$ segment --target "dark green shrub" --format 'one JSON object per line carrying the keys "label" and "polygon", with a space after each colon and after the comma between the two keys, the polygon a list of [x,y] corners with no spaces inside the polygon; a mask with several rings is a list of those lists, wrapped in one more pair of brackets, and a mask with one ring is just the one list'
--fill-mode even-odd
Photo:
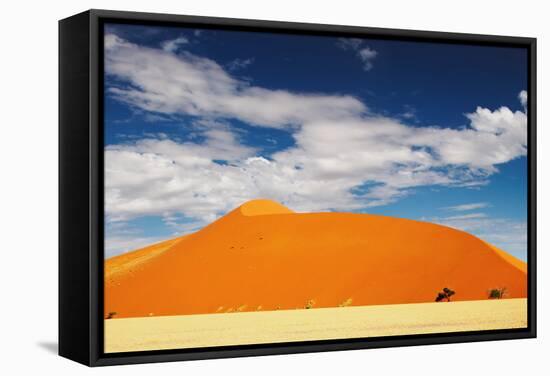
{"label": "dark green shrub", "polygon": [[500,288],[494,288],[489,290],[488,297],[490,299],[503,299],[506,294],[506,290],[508,290],[504,287]]}
{"label": "dark green shrub", "polygon": [[442,291],[437,294],[435,301],[438,302],[445,301],[450,302],[451,300],[451,296],[455,295],[455,291],[445,287]]}

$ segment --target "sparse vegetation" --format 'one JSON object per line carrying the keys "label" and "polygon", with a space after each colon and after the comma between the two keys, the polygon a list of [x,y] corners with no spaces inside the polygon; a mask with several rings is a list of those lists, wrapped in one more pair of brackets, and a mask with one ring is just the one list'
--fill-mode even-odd
{"label": "sparse vegetation", "polygon": [[247,306],[246,304],[244,305],[242,305],[238,307],[236,311],[240,312],[244,312],[242,311],[246,310]]}
{"label": "sparse vegetation", "polygon": [[347,299],[338,305],[340,307],[346,307],[351,305],[353,300],[351,299],[353,298],[349,298]]}
{"label": "sparse vegetation", "polygon": [[507,294],[507,290],[506,287],[502,287],[500,288],[494,288],[489,290],[488,294],[488,298],[491,299],[500,299],[504,298]]}
{"label": "sparse vegetation", "polygon": [[315,305],[315,301],[313,299],[309,299],[311,300],[308,300],[304,308],[307,309],[311,309]]}
{"label": "sparse vegetation", "polygon": [[[288,305],[281,306],[286,312],[275,313],[276,319],[261,312],[255,312],[245,315],[225,315],[224,330],[212,330],[212,318],[208,315],[159,316],[154,320],[147,318],[120,319],[108,320],[107,324],[105,348],[107,352],[138,351],[161,348],[172,349],[218,345],[234,345],[271,342],[307,341],[313,338],[344,338],[352,331],[356,337],[370,337],[470,331],[521,328],[525,328],[527,324],[527,299],[514,299],[465,301],[453,304],[402,304],[359,306],[347,309],[339,309],[335,318],[335,309],[320,309],[320,305],[307,311],[303,308],[307,298],[300,300],[300,310],[293,311]],[[482,287],[481,292],[483,297],[491,285]],[[275,308],[266,302],[266,310]],[[354,300],[354,304],[361,304],[361,300]],[[258,374],[263,373],[264,369],[258,369]]]}
{"label": "sparse vegetation", "polygon": [[435,300],[436,302],[440,302],[445,301],[450,302],[451,300],[451,296],[455,295],[455,291],[452,290],[446,287],[440,292],[439,292]]}
{"label": "sparse vegetation", "polygon": [[106,319],[111,319],[118,313],[116,312],[109,312],[107,315]]}

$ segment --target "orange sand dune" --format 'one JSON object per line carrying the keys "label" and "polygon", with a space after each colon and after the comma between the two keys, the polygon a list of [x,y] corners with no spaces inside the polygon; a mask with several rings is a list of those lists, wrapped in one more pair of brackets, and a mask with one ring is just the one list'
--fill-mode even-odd
{"label": "orange sand dune", "polygon": [[440,225],[377,215],[342,213],[294,213],[280,204],[267,200],[254,200],[243,205],[198,232],[109,259],[105,264],[105,312],[116,312],[116,317],[176,315],[223,312],[326,307],[432,302],[444,286],[457,291],[454,300],[472,300],[487,299],[489,288],[506,287],[508,298],[527,297],[526,264],[470,234]]}

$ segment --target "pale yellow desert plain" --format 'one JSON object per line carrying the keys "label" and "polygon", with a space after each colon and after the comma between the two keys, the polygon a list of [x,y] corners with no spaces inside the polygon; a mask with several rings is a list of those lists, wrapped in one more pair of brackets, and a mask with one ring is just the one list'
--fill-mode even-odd
{"label": "pale yellow desert plain", "polygon": [[430,303],[334,308],[302,309],[296,310],[208,314],[195,315],[110,319],[105,321],[105,353],[152,350],[285,342],[331,339],[342,339],[386,336],[520,328],[527,327],[527,299],[503,299],[501,300],[465,301],[445,303]]}

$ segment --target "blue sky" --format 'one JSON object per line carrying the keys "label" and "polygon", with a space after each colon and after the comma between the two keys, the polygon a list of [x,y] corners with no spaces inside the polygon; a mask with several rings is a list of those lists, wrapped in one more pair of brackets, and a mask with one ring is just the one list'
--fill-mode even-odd
{"label": "blue sky", "polygon": [[378,40],[124,25],[109,25],[105,29],[105,141],[106,257],[198,229],[247,200],[261,197],[276,200],[297,211],[342,211],[379,214],[436,222],[469,231],[522,259],[526,260],[526,149],[527,54],[525,49]]}

